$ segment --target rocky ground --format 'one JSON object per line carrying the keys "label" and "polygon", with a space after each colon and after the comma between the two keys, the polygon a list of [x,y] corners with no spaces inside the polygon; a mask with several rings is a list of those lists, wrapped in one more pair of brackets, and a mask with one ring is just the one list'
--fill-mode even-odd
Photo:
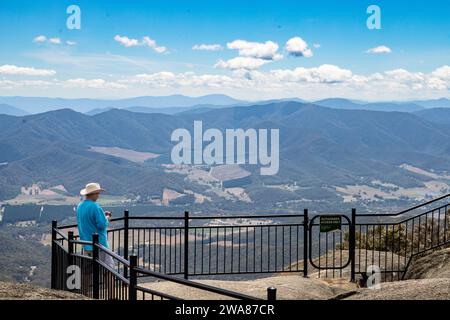
{"label": "rocky ground", "polygon": [[383,283],[380,289],[359,289],[353,294],[343,299],[350,300],[450,300],[450,278],[436,278],[434,279],[427,279],[409,280],[393,282]]}
{"label": "rocky ground", "polygon": [[[307,300],[328,299],[345,292],[355,287],[347,281],[344,283],[333,283],[317,279],[304,278],[300,275],[277,275],[275,276],[253,280],[243,281],[204,280],[195,280],[198,282],[242,293],[264,299],[267,299],[267,287],[275,287],[277,290],[277,296],[279,299],[300,300]],[[228,299],[226,297],[200,290],[174,284],[164,281],[160,282],[143,284],[143,286],[157,291],[164,292],[186,299],[200,300],[203,299]]]}
{"label": "rocky ground", "polygon": [[88,298],[81,295],[68,292],[62,291],[53,290],[36,286],[29,284],[20,284],[16,283],[0,282],[0,300],[87,300]]}
{"label": "rocky ground", "polygon": [[[350,283],[346,275],[336,279],[318,278],[313,274],[306,279],[299,274],[290,275],[280,274],[269,277],[252,280],[240,281],[212,280],[193,280],[203,283],[265,299],[267,295],[267,287],[277,287],[277,299],[308,300],[348,299],[353,300],[429,300],[433,299],[450,300],[450,247],[426,254],[413,260],[404,281],[382,283],[379,289],[358,288],[354,283]],[[27,284],[16,284],[0,282],[0,299],[31,299],[35,300],[50,299],[88,299],[83,296],[67,292],[48,289]],[[222,296],[201,290],[162,281],[160,282],[144,283],[139,285],[185,299],[227,299]]]}
{"label": "rocky ground", "polygon": [[406,280],[402,281],[383,283],[380,289],[370,290],[372,289],[359,289],[353,294],[345,299],[369,300],[450,300],[450,248],[439,250],[420,256],[413,260],[405,276]]}

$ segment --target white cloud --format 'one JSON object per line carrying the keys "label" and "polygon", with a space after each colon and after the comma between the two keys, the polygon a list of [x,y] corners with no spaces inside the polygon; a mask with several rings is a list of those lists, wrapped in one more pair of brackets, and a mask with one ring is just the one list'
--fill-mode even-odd
{"label": "white cloud", "polygon": [[42,43],[46,42],[47,39],[46,36],[42,35],[38,35],[40,36],[36,36],[33,40],[33,42],[38,43]]}
{"label": "white cloud", "polygon": [[[217,67],[225,67],[232,70],[229,75],[221,74],[200,74],[192,72],[177,73],[170,71],[164,71],[153,73],[143,73],[137,70],[134,75],[104,79],[96,78],[92,79],[78,78],[65,80],[53,79],[47,81],[6,79],[0,76],[0,89],[11,95],[29,93],[38,94],[43,91],[71,95],[75,93],[92,96],[105,94],[121,96],[126,88],[127,95],[160,94],[169,94],[178,93],[192,95],[200,95],[212,93],[223,93],[246,99],[270,99],[292,97],[301,97],[307,99],[317,99],[335,96],[341,96],[354,99],[381,100],[392,100],[422,98],[450,97],[450,66],[445,65],[428,72],[416,72],[403,69],[396,69],[368,74],[355,74],[350,70],[336,65],[326,64],[308,68],[304,67],[277,69],[266,71],[257,70],[260,64],[270,63],[270,60],[245,57],[238,57],[218,63]],[[0,75],[29,75],[44,74],[41,69],[8,66],[0,66]]]}
{"label": "white cloud", "polygon": [[243,57],[236,57],[226,61],[222,60],[220,60],[216,63],[214,67],[224,69],[236,70],[240,69],[253,70],[260,68],[263,65],[269,62],[270,62],[270,60],[260,59],[261,58]]}
{"label": "white cloud", "polygon": [[160,53],[165,53],[167,52],[167,48],[163,46],[159,46],[157,45],[155,40],[152,39],[147,36],[146,36],[144,37],[143,38],[142,43],[153,49],[155,52]]}
{"label": "white cloud", "polygon": [[103,79],[91,79],[77,78],[75,79],[69,79],[62,82],[62,86],[68,88],[80,88],[103,89],[126,89],[127,87],[126,85],[117,83],[118,82],[110,82]]}
{"label": "white cloud", "polygon": [[213,51],[218,51],[223,49],[223,47],[219,44],[197,44],[192,47],[193,50]]}
{"label": "white cloud", "polygon": [[235,87],[239,85],[237,79],[224,75],[206,74],[198,75],[193,72],[188,72],[176,74],[172,72],[164,71],[150,74],[138,74],[134,76],[119,80],[120,83],[127,84],[144,85],[153,88],[168,88],[191,87],[214,87],[219,88],[223,86],[228,87]]}
{"label": "white cloud", "polygon": [[57,45],[61,44],[61,39],[57,37],[53,37],[55,38],[49,38],[48,41],[53,44],[59,44]]}
{"label": "white cloud", "polygon": [[168,51],[166,47],[162,46],[157,46],[156,41],[147,36],[144,36],[141,40],[129,38],[130,37],[117,35],[113,39],[118,42],[122,45],[126,47],[145,46],[147,46],[154,50],[155,52],[160,53],[167,53]]}
{"label": "white cloud", "polygon": [[321,47],[321,44],[317,43],[315,43],[314,42],[313,47],[317,49]]}
{"label": "white cloud", "polygon": [[[36,36],[33,40],[34,43],[42,44],[43,43],[47,43],[59,45],[63,43],[62,39],[58,37],[47,38],[45,35],[38,35],[40,36]],[[76,45],[76,42],[67,40],[69,41],[65,41],[65,44],[68,45]]]}
{"label": "white cloud", "polygon": [[267,41],[263,43],[255,42],[251,42],[243,40],[236,40],[226,44],[229,49],[238,50],[240,56],[245,57],[260,59],[269,60],[280,60],[283,56],[277,52],[279,47],[278,44],[272,41]]}
{"label": "white cloud", "polygon": [[375,47],[370,49],[366,51],[367,53],[376,54],[385,54],[390,53],[393,51],[388,47],[383,45],[381,46]]}
{"label": "white cloud", "polygon": [[38,69],[31,67],[20,67],[13,65],[4,65],[0,66],[0,74],[7,75],[14,75],[35,76],[52,76],[56,74],[57,73],[53,70],[45,69]]}
{"label": "white cloud", "polygon": [[140,44],[139,40],[135,39],[131,39],[125,36],[116,35],[114,38],[114,40],[118,42],[124,46],[127,47],[139,46]]}
{"label": "white cloud", "polygon": [[286,42],[285,49],[290,55],[298,57],[304,57],[308,58],[313,56],[313,53],[306,42],[301,38],[299,37],[293,37]]}
{"label": "white cloud", "polygon": [[293,69],[285,69],[273,70],[269,73],[272,75],[272,79],[277,81],[296,82],[321,83],[342,83],[351,80],[353,75],[351,71],[346,69],[343,69],[337,66],[325,64],[318,67],[310,68],[306,68],[300,67]]}

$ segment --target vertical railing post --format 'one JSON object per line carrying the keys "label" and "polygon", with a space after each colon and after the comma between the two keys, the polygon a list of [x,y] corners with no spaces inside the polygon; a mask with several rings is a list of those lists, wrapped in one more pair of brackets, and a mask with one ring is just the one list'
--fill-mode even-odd
{"label": "vertical railing post", "polygon": [[189,212],[185,210],[184,217],[184,279],[188,279],[189,275]]}
{"label": "vertical railing post", "polygon": [[51,238],[52,239],[51,246],[51,287],[52,289],[56,289],[57,283],[56,285],[57,279],[57,269],[59,268],[56,250],[56,241],[57,235],[56,231],[57,227],[57,221],[53,219],[52,223]]}
{"label": "vertical railing post", "polygon": [[308,276],[308,240],[309,224],[308,209],[304,209],[303,231],[303,276],[306,277]]}
{"label": "vertical railing post", "polygon": [[[73,264],[74,258],[73,260],[74,246],[74,242],[73,244],[74,237],[74,233],[73,231],[69,231],[68,234],[68,267],[72,266],[74,263]],[[67,287],[67,280],[65,284],[65,289],[68,290],[70,289],[68,288]],[[65,276],[64,278],[66,278],[67,272],[67,270],[64,270]]]}
{"label": "vertical railing post", "polygon": [[[69,231],[68,233],[67,231],[67,253],[68,251],[67,258],[67,267],[69,267],[73,265],[73,231]],[[71,290],[67,287],[67,280],[65,284],[65,289],[69,291]],[[64,270],[64,278],[66,278],[67,274],[67,270]]]}
{"label": "vertical railing post", "polygon": [[349,228],[349,255],[351,266],[351,273],[350,280],[351,282],[355,282],[355,260],[356,240],[356,209],[354,208],[352,209],[351,224]]}
{"label": "vertical railing post", "polygon": [[275,301],[276,299],[277,289],[273,287],[268,287],[267,290],[267,300],[271,301]]}
{"label": "vertical railing post", "polygon": [[[128,260],[129,258],[129,251],[128,253],[129,247],[129,212],[130,211],[126,210],[124,212],[124,235],[123,252],[123,256],[125,260]],[[128,272],[127,268],[124,268],[124,277],[127,278],[128,276]]]}
{"label": "vertical railing post", "polygon": [[132,254],[129,258],[130,268],[129,289],[129,300],[137,300],[137,273],[136,269],[137,265],[137,256]]}
{"label": "vertical railing post", "polygon": [[98,245],[99,241],[99,235],[97,234],[93,234],[92,239],[92,268],[93,266],[92,274],[92,278],[93,290],[92,295],[93,299],[99,299],[100,285],[100,273],[98,260],[99,258],[99,249]]}
{"label": "vertical railing post", "polygon": [[73,261],[74,245],[73,241],[74,239],[74,233],[73,231],[69,231],[68,234],[68,266],[69,266],[73,265]]}

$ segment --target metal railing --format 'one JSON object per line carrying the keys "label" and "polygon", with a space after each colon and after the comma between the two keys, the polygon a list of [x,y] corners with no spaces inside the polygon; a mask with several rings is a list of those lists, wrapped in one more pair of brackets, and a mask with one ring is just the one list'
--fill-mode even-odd
{"label": "metal railing", "polygon": [[358,214],[353,209],[352,216],[352,221],[354,228],[351,246],[355,248],[352,253],[352,262],[351,279],[354,280],[356,275],[360,274],[363,278],[367,277],[367,269],[371,266],[377,267],[382,275],[382,281],[391,281],[403,279],[413,258],[430,251],[449,244],[450,236],[450,204],[448,203],[450,195],[446,195],[425,203],[397,213],[387,214]]}
{"label": "metal railing", "polygon": [[351,281],[356,281],[357,276],[364,281],[375,272],[380,272],[382,282],[403,280],[414,258],[430,251],[450,244],[450,195],[448,194],[435,199],[396,213],[381,213],[359,214],[353,208],[351,215],[332,215],[339,217],[342,221],[338,230],[321,232],[319,218],[328,215],[317,215],[312,218],[309,224],[309,258],[311,267],[317,271],[318,277],[349,277]]}
{"label": "metal railing", "polygon": [[[138,285],[137,281],[163,280],[195,288],[202,286],[204,290],[212,292],[217,289],[223,296],[246,299],[251,297],[217,288],[216,289],[187,280],[191,277],[254,275],[295,272],[307,277],[313,269],[319,277],[348,277],[355,282],[357,274],[365,280],[373,266],[381,273],[383,282],[403,279],[413,259],[421,254],[448,244],[450,240],[450,195],[446,195],[397,213],[387,214],[359,214],[353,208],[351,215],[336,215],[340,221],[338,230],[323,231],[321,226],[324,215],[314,215],[310,221],[307,209],[301,214],[242,215],[226,216],[196,216],[185,212],[184,216],[130,216],[127,210],[122,217],[111,219],[108,233],[109,249],[93,241],[85,243],[75,233],[76,225],[58,226],[54,221],[52,228],[52,288],[67,289],[64,281],[68,280],[64,272],[71,265],[77,265],[83,273],[96,276],[85,280],[78,292],[94,298],[111,299],[147,298],[156,299],[177,299],[171,295]],[[98,255],[107,255],[115,262],[113,267],[102,262]],[[91,256],[84,254],[83,247],[93,242],[93,251]]]}
{"label": "metal railing", "polygon": [[[253,215],[225,216],[194,216],[186,212],[183,217],[157,216],[130,216],[126,210],[123,217],[113,219],[108,234],[111,250],[120,256],[125,257],[136,254],[139,258],[138,265],[151,271],[171,275],[183,275],[186,280],[192,276],[231,275],[297,272],[307,275],[307,231],[308,212],[306,209],[303,214]],[[66,229],[76,228],[76,224],[60,227]],[[300,259],[306,262],[301,265],[297,264]],[[127,270],[122,274],[127,278]]]}
{"label": "metal railing", "polygon": [[[150,278],[165,281],[170,283],[208,292],[223,297],[235,299],[260,300],[259,298],[177,277],[173,274],[164,273],[160,270],[156,271],[148,268],[143,255],[135,255],[143,252],[138,249],[149,245],[145,241],[141,242],[139,230],[159,230],[158,250],[153,252],[159,252],[158,259],[164,259],[169,260],[169,256],[163,255],[162,252],[169,252],[169,248],[162,249],[161,230],[170,230],[166,227],[145,229],[138,227],[129,227],[129,220],[137,220],[137,217],[130,217],[126,211],[124,217],[111,220],[111,222],[124,221],[124,227],[113,228],[109,229],[109,238],[111,242],[111,249],[102,246],[98,241],[98,235],[94,233],[92,241],[81,241],[74,233],[75,224],[58,227],[56,220],[52,222],[52,273],[51,286],[55,289],[71,291],[96,299],[117,300],[163,300],[167,299],[176,300],[181,300],[181,298],[164,292],[145,287],[138,283],[139,279],[145,277],[145,282]],[[267,288],[267,299],[276,299],[276,288]],[[185,234],[189,235],[196,232],[196,228],[188,225]],[[113,265],[107,262],[106,255],[114,261]],[[143,217],[143,220],[155,220],[155,217]],[[189,257],[189,251],[182,251],[184,257]],[[183,259],[183,268],[191,261]],[[191,246],[183,244],[183,248],[189,250]],[[86,251],[85,246],[91,246],[92,250]],[[115,242],[116,235],[120,237],[119,242]],[[188,212],[183,219],[189,220]],[[78,277],[71,273],[78,271]],[[193,241],[188,236],[188,244]],[[196,248],[194,244],[194,262]],[[186,277],[186,271],[181,273]],[[165,217],[161,220],[170,220]]]}

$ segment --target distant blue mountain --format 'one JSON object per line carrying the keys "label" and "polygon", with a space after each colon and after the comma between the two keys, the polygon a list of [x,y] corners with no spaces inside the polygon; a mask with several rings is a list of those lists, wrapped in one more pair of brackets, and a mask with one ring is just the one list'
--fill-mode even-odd
{"label": "distant blue mountain", "polygon": [[426,108],[450,108],[450,99],[442,98],[441,99],[429,100],[425,100],[415,101],[411,102],[417,104]]}
{"label": "distant blue mountain", "polygon": [[23,116],[28,114],[28,112],[10,105],[4,104],[0,104],[0,114],[2,114],[14,116]]}
{"label": "distant blue mountain", "polygon": [[422,111],[415,112],[415,114],[423,118],[433,122],[449,125],[450,123],[450,108],[429,108],[431,109],[420,110]]}
{"label": "distant blue mountain", "polygon": [[36,97],[0,97],[0,103],[12,105],[18,108],[21,108],[30,113],[38,113],[60,109],[69,108],[79,112],[89,112],[95,109],[112,108],[124,108],[137,106],[153,108],[182,107],[189,107],[200,104],[221,105],[230,105],[244,102],[228,96],[220,94],[212,94],[198,97],[190,97],[182,95],[158,96],[146,96],[115,100],[93,99],[70,99],[58,98]]}
{"label": "distant blue mountain", "polygon": [[338,109],[359,110],[386,111],[414,112],[420,110],[424,109],[424,107],[416,103],[412,102],[373,102],[371,103],[367,102],[357,101],[340,98],[332,98],[328,99],[320,100],[313,103],[320,106]]}

